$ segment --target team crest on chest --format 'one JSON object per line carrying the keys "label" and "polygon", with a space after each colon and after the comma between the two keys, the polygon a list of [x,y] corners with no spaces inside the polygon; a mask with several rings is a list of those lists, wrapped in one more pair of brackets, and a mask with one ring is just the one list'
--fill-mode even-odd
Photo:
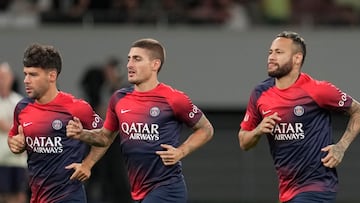
{"label": "team crest on chest", "polygon": [[157,117],[160,113],[160,109],[157,107],[153,107],[149,110],[151,111],[149,112],[152,117]]}
{"label": "team crest on chest", "polygon": [[295,106],[294,109],[294,114],[297,116],[302,116],[304,113],[304,108],[301,106]]}
{"label": "team crest on chest", "polygon": [[56,130],[60,130],[61,129],[63,125],[61,120],[56,119],[56,121],[55,119],[52,123],[52,128]]}

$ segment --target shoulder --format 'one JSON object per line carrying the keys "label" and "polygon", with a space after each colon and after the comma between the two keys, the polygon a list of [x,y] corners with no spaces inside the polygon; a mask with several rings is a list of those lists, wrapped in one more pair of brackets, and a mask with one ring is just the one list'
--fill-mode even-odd
{"label": "shoulder", "polygon": [[134,91],[134,86],[130,86],[128,87],[124,87],[120,89],[115,91],[114,94],[125,94],[130,93]]}
{"label": "shoulder", "polygon": [[165,99],[168,104],[174,109],[179,109],[177,110],[182,111],[187,112],[184,110],[190,109],[194,106],[192,101],[188,95],[184,92],[170,86],[162,83],[160,86],[159,86],[157,95],[159,95]]}
{"label": "shoulder", "polygon": [[255,88],[255,89],[259,91],[264,90],[266,90],[274,86],[275,84],[275,79],[272,77],[270,77],[266,79],[259,83]]}
{"label": "shoulder", "polygon": [[251,94],[253,95],[251,96],[255,96],[258,97],[264,92],[275,86],[275,78],[269,77],[258,84],[256,85]]}
{"label": "shoulder", "polygon": [[343,91],[332,83],[328,81],[322,80],[318,80],[314,79],[308,75],[305,75],[303,84],[304,84],[301,88],[309,94],[315,101],[317,103],[322,107],[330,108],[347,107],[351,105],[352,101],[352,97]]}
{"label": "shoulder", "polygon": [[134,92],[134,86],[128,86],[130,87],[125,87],[115,91],[112,95],[111,98],[111,100],[118,100],[122,98],[128,94],[132,94],[130,93]]}
{"label": "shoulder", "polygon": [[26,106],[27,105],[35,102],[35,100],[27,97],[22,98],[17,104],[17,107],[24,106]]}
{"label": "shoulder", "polygon": [[82,98],[78,98],[73,95],[69,93],[63,92],[58,93],[60,94],[57,101],[55,102],[59,104],[59,106],[62,106],[69,111],[74,113],[75,112],[92,112],[93,110],[93,109],[89,103],[83,99]]}
{"label": "shoulder", "polygon": [[326,94],[323,89],[337,89],[337,87],[332,83],[328,81],[324,80],[320,80],[316,79],[305,73],[302,73],[300,76],[300,80],[299,84],[303,86],[303,88],[305,88],[312,92],[314,92],[318,91]]}
{"label": "shoulder", "polygon": [[64,92],[60,92],[59,95],[58,102],[64,103],[64,104],[68,103],[72,104],[87,105],[88,105],[88,102],[81,98],[78,98],[73,95],[69,93]]}
{"label": "shoulder", "polygon": [[22,98],[16,105],[15,109],[15,113],[18,114],[30,104],[34,103],[35,101],[36,100],[26,97]]}
{"label": "shoulder", "polygon": [[164,97],[169,103],[173,104],[182,105],[186,103],[191,103],[191,99],[190,98],[186,93],[182,91],[172,87],[169,85],[162,83],[159,86],[158,91],[158,95],[160,95]]}
{"label": "shoulder", "polygon": [[187,96],[187,94],[186,93],[182,91],[172,87],[172,86],[162,83],[160,83],[158,88],[157,89],[158,92],[164,95],[168,95],[168,97],[175,96]]}

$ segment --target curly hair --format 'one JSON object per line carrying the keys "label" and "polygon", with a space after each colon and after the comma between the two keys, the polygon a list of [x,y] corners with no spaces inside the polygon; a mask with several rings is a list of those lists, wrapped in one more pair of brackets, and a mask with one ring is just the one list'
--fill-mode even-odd
{"label": "curly hair", "polygon": [[36,67],[48,70],[52,69],[56,69],[58,75],[60,74],[62,67],[62,59],[60,54],[59,51],[52,46],[48,45],[42,45],[37,43],[33,43],[35,44],[32,44],[25,50],[23,59],[23,63],[24,67]]}

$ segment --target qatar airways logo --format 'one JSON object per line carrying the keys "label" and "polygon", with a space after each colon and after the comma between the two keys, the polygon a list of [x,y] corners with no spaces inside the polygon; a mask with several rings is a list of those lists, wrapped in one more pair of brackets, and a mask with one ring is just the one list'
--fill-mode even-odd
{"label": "qatar airways logo", "polygon": [[122,132],[123,132],[129,136],[129,139],[136,140],[156,141],[160,139],[159,133],[158,128],[159,130],[159,125],[157,124],[150,124],[144,123],[138,122],[140,123],[128,123],[125,122],[121,123],[121,128]]}
{"label": "qatar airways logo", "polygon": [[301,140],[305,138],[305,136],[302,123],[278,123],[275,127],[272,133],[274,136],[274,140],[284,141],[289,140]]}
{"label": "qatar airways logo", "polygon": [[63,152],[63,146],[61,142],[62,141],[61,137],[33,137],[35,138],[30,137],[26,137],[26,140],[27,146],[31,148],[33,152],[38,153],[42,153],[46,154],[46,153],[50,154],[59,153]]}

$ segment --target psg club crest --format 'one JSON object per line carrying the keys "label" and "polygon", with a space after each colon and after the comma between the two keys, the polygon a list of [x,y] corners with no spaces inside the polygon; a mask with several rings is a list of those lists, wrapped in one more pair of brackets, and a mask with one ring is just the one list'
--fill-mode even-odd
{"label": "psg club crest", "polygon": [[57,119],[58,120],[54,120],[52,123],[52,128],[56,130],[60,130],[62,127],[63,126],[62,121]]}
{"label": "psg club crest", "polygon": [[152,107],[150,110],[150,115],[153,117],[157,117],[160,113],[160,109],[157,107]]}
{"label": "psg club crest", "polygon": [[294,109],[294,114],[297,116],[302,116],[304,113],[304,108],[301,106],[295,106]]}

